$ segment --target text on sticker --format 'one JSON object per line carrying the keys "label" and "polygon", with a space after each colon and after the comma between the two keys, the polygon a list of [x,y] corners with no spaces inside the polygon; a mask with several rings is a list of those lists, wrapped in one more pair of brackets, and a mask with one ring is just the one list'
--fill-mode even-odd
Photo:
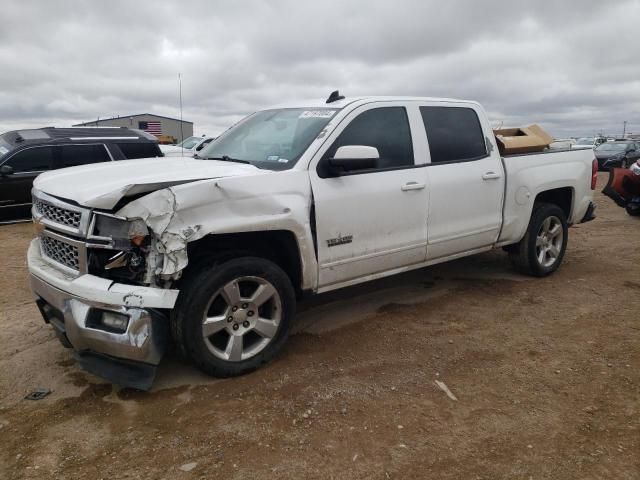
{"label": "text on sticker", "polygon": [[313,110],[311,111],[303,111],[299,116],[299,118],[330,118],[335,114],[335,110]]}

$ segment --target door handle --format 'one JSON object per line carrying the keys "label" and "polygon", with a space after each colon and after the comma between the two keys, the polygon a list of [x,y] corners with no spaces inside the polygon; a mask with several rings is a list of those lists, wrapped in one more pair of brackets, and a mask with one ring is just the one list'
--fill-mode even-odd
{"label": "door handle", "polygon": [[424,184],[420,184],[416,182],[409,182],[404,185],[401,188],[402,191],[419,190],[424,189],[426,185]]}
{"label": "door handle", "polygon": [[494,171],[489,171],[482,175],[482,179],[484,180],[488,180],[497,179],[501,178],[501,174],[493,172]]}

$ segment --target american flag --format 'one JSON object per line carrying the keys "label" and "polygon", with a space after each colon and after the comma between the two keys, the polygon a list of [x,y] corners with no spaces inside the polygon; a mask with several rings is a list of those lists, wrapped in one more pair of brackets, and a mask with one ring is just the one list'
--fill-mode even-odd
{"label": "american flag", "polygon": [[139,121],[139,129],[151,134],[156,135],[162,135],[161,122],[151,121]]}

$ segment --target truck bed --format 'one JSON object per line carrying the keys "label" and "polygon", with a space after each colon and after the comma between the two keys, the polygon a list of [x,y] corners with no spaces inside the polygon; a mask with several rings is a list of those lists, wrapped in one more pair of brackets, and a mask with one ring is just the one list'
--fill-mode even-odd
{"label": "truck bed", "polygon": [[550,149],[540,152],[509,155],[501,157],[506,175],[505,196],[503,205],[503,226],[498,241],[498,245],[505,245],[519,241],[527,228],[533,205],[540,192],[557,189],[569,199],[570,210],[567,214],[568,224],[579,223],[589,207],[591,199],[591,186],[592,164],[595,157],[592,149]]}

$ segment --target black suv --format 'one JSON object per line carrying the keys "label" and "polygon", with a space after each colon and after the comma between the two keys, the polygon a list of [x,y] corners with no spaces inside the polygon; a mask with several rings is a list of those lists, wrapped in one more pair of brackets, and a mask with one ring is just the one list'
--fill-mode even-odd
{"label": "black suv", "polygon": [[0,223],[12,220],[31,218],[31,189],[34,178],[41,173],[49,170],[88,164],[118,160],[157,157],[163,156],[155,137],[143,131],[126,128],[77,128],[48,128],[10,131],[0,135]]}

